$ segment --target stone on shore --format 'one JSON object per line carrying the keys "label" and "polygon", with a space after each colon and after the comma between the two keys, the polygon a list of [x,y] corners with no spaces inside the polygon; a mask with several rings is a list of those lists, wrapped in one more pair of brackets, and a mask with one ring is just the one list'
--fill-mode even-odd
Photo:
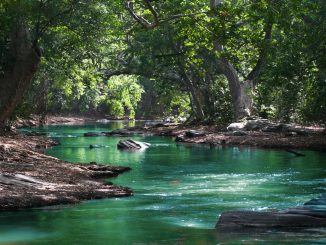
{"label": "stone on shore", "polygon": [[195,137],[199,137],[206,136],[206,134],[204,132],[192,130],[188,130],[190,131],[186,131],[185,134],[186,137],[194,138]]}
{"label": "stone on shore", "polygon": [[243,122],[239,122],[241,123],[231,123],[227,128],[228,131],[236,131],[245,130],[245,123]]}

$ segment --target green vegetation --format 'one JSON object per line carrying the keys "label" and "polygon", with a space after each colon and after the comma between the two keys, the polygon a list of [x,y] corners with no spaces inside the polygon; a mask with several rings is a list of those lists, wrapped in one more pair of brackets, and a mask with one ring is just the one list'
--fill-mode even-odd
{"label": "green vegetation", "polygon": [[305,123],[321,123],[326,121],[326,40],[326,7],[323,0],[276,0],[234,1],[230,0],[192,1],[133,1],[75,0],[54,1],[48,0],[2,0],[0,6],[0,124],[17,115],[24,116],[33,113],[44,115],[48,113],[70,113],[108,116],[112,118],[131,118],[184,117],[201,123],[222,124],[250,115],[257,115],[272,119]]}

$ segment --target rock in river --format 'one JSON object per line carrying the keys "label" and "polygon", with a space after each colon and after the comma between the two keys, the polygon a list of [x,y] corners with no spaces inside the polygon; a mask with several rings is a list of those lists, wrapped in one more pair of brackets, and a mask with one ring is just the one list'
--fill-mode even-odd
{"label": "rock in river", "polygon": [[127,140],[120,140],[117,145],[118,149],[125,150],[139,150],[148,148],[151,145],[148,143],[136,141],[129,139]]}
{"label": "rock in river", "polygon": [[89,147],[90,149],[97,148],[101,148],[106,147],[102,145],[90,144]]}
{"label": "rock in river", "polygon": [[224,212],[219,219],[218,223],[216,224],[216,228],[231,228],[244,227],[267,228],[292,228],[315,227],[319,227],[326,226],[326,216],[325,212],[316,211],[306,208],[295,208],[277,212],[266,212],[244,211],[238,211]]}
{"label": "rock in river", "polygon": [[312,199],[304,204],[304,206],[278,211],[261,212],[251,211],[231,211],[222,213],[216,225],[216,228],[229,229],[244,227],[251,228],[249,227],[258,228],[301,228],[322,227],[326,227],[326,196],[321,197]]}
{"label": "rock in river", "polygon": [[101,136],[105,136],[105,134],[104,133],[92,132],[86,132],[88,133],[84,133],[84,137],[94,137]]}

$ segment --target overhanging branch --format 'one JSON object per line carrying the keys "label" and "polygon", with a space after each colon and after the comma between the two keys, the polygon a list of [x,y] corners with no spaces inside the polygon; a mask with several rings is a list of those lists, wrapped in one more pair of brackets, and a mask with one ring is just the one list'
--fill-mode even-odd
{"label": "overhanging branch", "polygon": [[150,3],[149,0],[143,0],[144,3],[146,7],[151,13],[153,17],[154,21],[152,22],[151,22],[147,20],[143,17],[137,14],[135,10],[134,9],[134,5],[132,1],[128,1],[126,7],[131,16],[141,25],[146,29],[152,29],[156,27],[159,23],[158,14],[154,8]]}
{"label": "overhanging branch", "polygon": [[159,19],[157,11],[154,8],[150,2],[150,0],[143,0],[145,6],[151,13],[153,17],[154,21],[152,22],[149,21],[135,12],[134,8],[134,4],[133,1],[128,1],[126,5],[126,7],[131,16],[143,27],[146,29],[152,29],[156,27],[160,24],[163,23],[182,18],[187,17],[189,17],[203,14],[207,14],[210,12],[206,11],[201,11],[193,13],[187,14],[179,14],[170,16],[164,19]]}

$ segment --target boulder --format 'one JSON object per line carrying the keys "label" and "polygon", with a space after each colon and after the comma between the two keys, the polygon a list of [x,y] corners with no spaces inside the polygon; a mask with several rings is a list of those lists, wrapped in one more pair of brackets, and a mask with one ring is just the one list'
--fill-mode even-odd
{"label": "boulder", "polygon": [[254,120],[248,120],[245,124],[244,128],[246,129],[244,130],[252,131],[256,131],[260,130],[269,125],[270,125],[270,122],[266,119],[256,119]]}
{"label": "boulder", "polygon": [[279,133],[286,132],[287,130],[287,125],[282,123],[270,123],[272,124],[268,125],[261,130],[264,132],[272,132]]}
{"label": "boulder", "polygon": [[257,212],[255,211],[230,211],[222,213],[216,225],[216,228],[226,228],[228,229],[248,227],[259,228],[299,228],[322,227],[326,227],[326,196],[322,196],[318,198],[315,198],[305,203],[302,207],[292,208],[280,211]]}
{"label": "boulder", "polygon": [[318,198],[315,198],[309,201],[304,204],[306,206],[317,206],[315,205],[321,206],[325,206],[325,212],[326,210],[326,197],[322,197]]}
{"label": "boulder", "polygon": [[195,137],[199,137],[206,136],[206,134],[202,132],[193,130],[188,130],[190,131],[186,131],[185,134],[186,137],[194,138]]}
{"label": "boulder", "polygon": [[236,228],[240,227],[267,228],[292,228],[315,227],[321,227],[326,226],[326,212],[321,212],[303,208],[297,208],[293,209],[289,209],[282,212],[266,212],[244,211],[240,211],[224,212],[220,217],[216,225],[216,228]]}
{"label": "boulder", "polygon": [[98,123],[107,123],[112,122],[110,120],[106,119],[100,119],[95,121]]}
{"label": "boulder", "polygon": [[175,142],[184,142],[185,141],[183,137],[183,135],[180,135],[175,138]]}
{"label": "boulder", "polygon": [[175,123],[176,121],[176,119],[172,116],[165,118],[162,120],[167,123]]}
{"label": "boulder", "polygon": [[148,143],[136,141],[129,139],[127,140],[120,140],[117,145],[117,148],[121,150],[139,150],[148,148],[151,145]]}
{"label": "boulder", "polygon": [[231,123],[227,128],[228,131],[255,131],[260,130],[269,125],[270,125],[270,121],[269,123],[267,119],[255,119],[251,120],[248,120],[243,122]]}
{"label": "boulder", "polygon": [[167,127],[171,127],[180,125],[180,123],[158,123],[154,125],[153,124],[153,128]]}
{"label": "boulder", "polygon": [[245,126],[247,124],[244,122],[240,122],[238,123],[231,123],[227,128],[228,131],[234,131],[245,130]]}

